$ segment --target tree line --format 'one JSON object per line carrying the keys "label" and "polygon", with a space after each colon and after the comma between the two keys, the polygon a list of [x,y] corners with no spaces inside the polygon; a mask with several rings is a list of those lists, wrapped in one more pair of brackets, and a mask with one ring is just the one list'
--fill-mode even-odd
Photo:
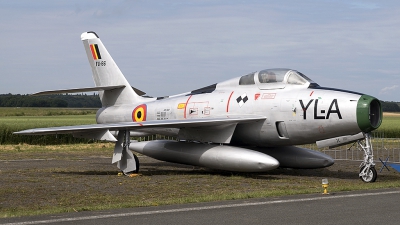
{"label": "tree line", "polygon": [[385,112],[400,112],[400,108],[399,103],[395,102],[387,102],[381,101],[382,109]]}
{"label": "tree line", "polygon": [[15,94],[17,95],[9,94],[0,94],[0,107],[46,107],[69,108],[101,108],[102,106],[98,94],[88,95],[51,95],[39,96],[25,95]]}

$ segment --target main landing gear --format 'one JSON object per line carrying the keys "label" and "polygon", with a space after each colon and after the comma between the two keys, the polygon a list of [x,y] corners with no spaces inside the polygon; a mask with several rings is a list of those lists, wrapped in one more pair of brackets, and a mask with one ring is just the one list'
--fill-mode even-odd
{"label": "main landing gear", "polygon": [[123,130],[118,132],[117,142],[115,144],[114,152],[112,162],[113,163],[117,162],[117,167],[121,170],[124,175],[129,176],[136,174],[139,172],[139,161],[137,156],[132,153],[129,149],[130,139],[130,131],[128,130]]}
{"label": "main landing gear", "polygon": [[368,183],[373,182],[375,182],[377,178],[377,172],[375,168],[375,165],[373,161],[373,151],[371,141],[370,133],[365,133],[365,139],[364,141],[360,140],[358,141],[358,145],[363,149],[364,153],[364,161],[361,163],[359,176],[361,180]]}

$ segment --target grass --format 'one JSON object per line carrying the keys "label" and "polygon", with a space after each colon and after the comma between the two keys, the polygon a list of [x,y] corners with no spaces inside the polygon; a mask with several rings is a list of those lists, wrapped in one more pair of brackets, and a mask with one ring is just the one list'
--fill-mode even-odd
{"label": "grass", "polygon": [[78,155],[79,158],[84,157],[89,157],[93,156],[98,157],[110,157],[114,147],[114,143],[93,143],[89,144],[81,144],[59,145],[49,145],[45,146],[39,145],[29,145],[25,144],[11,145],[0,145],[0,160],[7,160],[14,159],[23,160],[34,159],[38,157],[45,160],[50,159],[71,159],[72,156]]}
{"label": "grass", "polygon": [[16,131],[27,129],[43,127],[68,126],[73,125],[92,124],[96,123],[95,114],[96,116],[96,109],[69,109],[47,108],[0,108],[0,144],[15,144],[22,143],[39,144],[41,145],[48,144],[84,143],[88,140],[72,138],[72,135],[59,135],[35,136],[15,135],[11,134]]}
{"label": "grass", "polygon": [[[369,184],[363,183],[357,176],[359,162],[341,161],[329,168],[312,170],[295,170],[279,169],[260,174],[254,173],[236,173],[215,171],[202,168],[161,162],[145,157],[140,157],[142,176],[131,178],[117,175],[118,171],[115,165],[111,165],[111,160],[113,144],[87,144],[52,146],[10,145],[0,146],[0,158],[4,160],[0,166],[0,174],[2,178],[0,185],[0,217],[9,217],[112,209],[121,208],[166,205],[239,199],[273,197],[300,194],[322,193],[321,179],[328,177],[330,185],[328,191],[332,193],[342,191],[375,189],[400,187],[400,175],[395,171],[380,173],[377,182]],[[25,159],[40,159],[40,161],[22,161]],[[19,159],[14,161],[9,159]]]}
{"label": "grass", "polygon": [[384,134],[385,137],[390,138],[400,138],[400,113],[384,113],[384,116],[383,121],[381,125],[376,131]]}
{"label": "grass", "polygon": [[45,116],[66,115],[81,115],[96,114],[97,109],[74,108],[45,108],[25,107],[0,107],[0,117],[17,116]]}
{"label": "grass", "polygon": [[74,125],[91,124],[96,123],[95,115],[65,115],[59,116],[28,116],[18,117],[14,116],[4,117],[0,117],[0,124],[3,126],[9,127],[13,129],[26,129],[42,127],[66,126]]}

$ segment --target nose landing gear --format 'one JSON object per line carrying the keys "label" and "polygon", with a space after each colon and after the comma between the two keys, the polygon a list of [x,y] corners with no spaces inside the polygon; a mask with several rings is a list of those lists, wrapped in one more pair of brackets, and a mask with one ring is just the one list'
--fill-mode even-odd
{"label": "nose landing gear", "polygon": [[359,146],[363,149],[364,153],[364,161],[361,163],[359,176],[361,180],[367,183],[375,182],[377,178],[377,173],[375,168],[375,164],[373,161],[373,149],[372,147],[370,133],[366,133],[364,134],[365,138],[364,141],[360,140],[357,142]]}

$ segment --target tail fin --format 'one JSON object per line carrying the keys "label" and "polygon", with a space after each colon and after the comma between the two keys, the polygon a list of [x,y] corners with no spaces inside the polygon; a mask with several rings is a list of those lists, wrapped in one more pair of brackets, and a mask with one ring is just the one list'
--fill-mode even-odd
{"label": "tail fin", "polygon": [[92,31],[82,33],[81,38],[83,42],[86,52],[88,59],[92,69],[93,77],[96,87],[113,86],[123,85],[125,87],[109,90],[99,91],[99,94],[103,107],[107,106],[118,105],[130,104],[143,101],[143,98],[138,95],[133,89],[124,76],[118,67],[105,47],[96,33]]}

